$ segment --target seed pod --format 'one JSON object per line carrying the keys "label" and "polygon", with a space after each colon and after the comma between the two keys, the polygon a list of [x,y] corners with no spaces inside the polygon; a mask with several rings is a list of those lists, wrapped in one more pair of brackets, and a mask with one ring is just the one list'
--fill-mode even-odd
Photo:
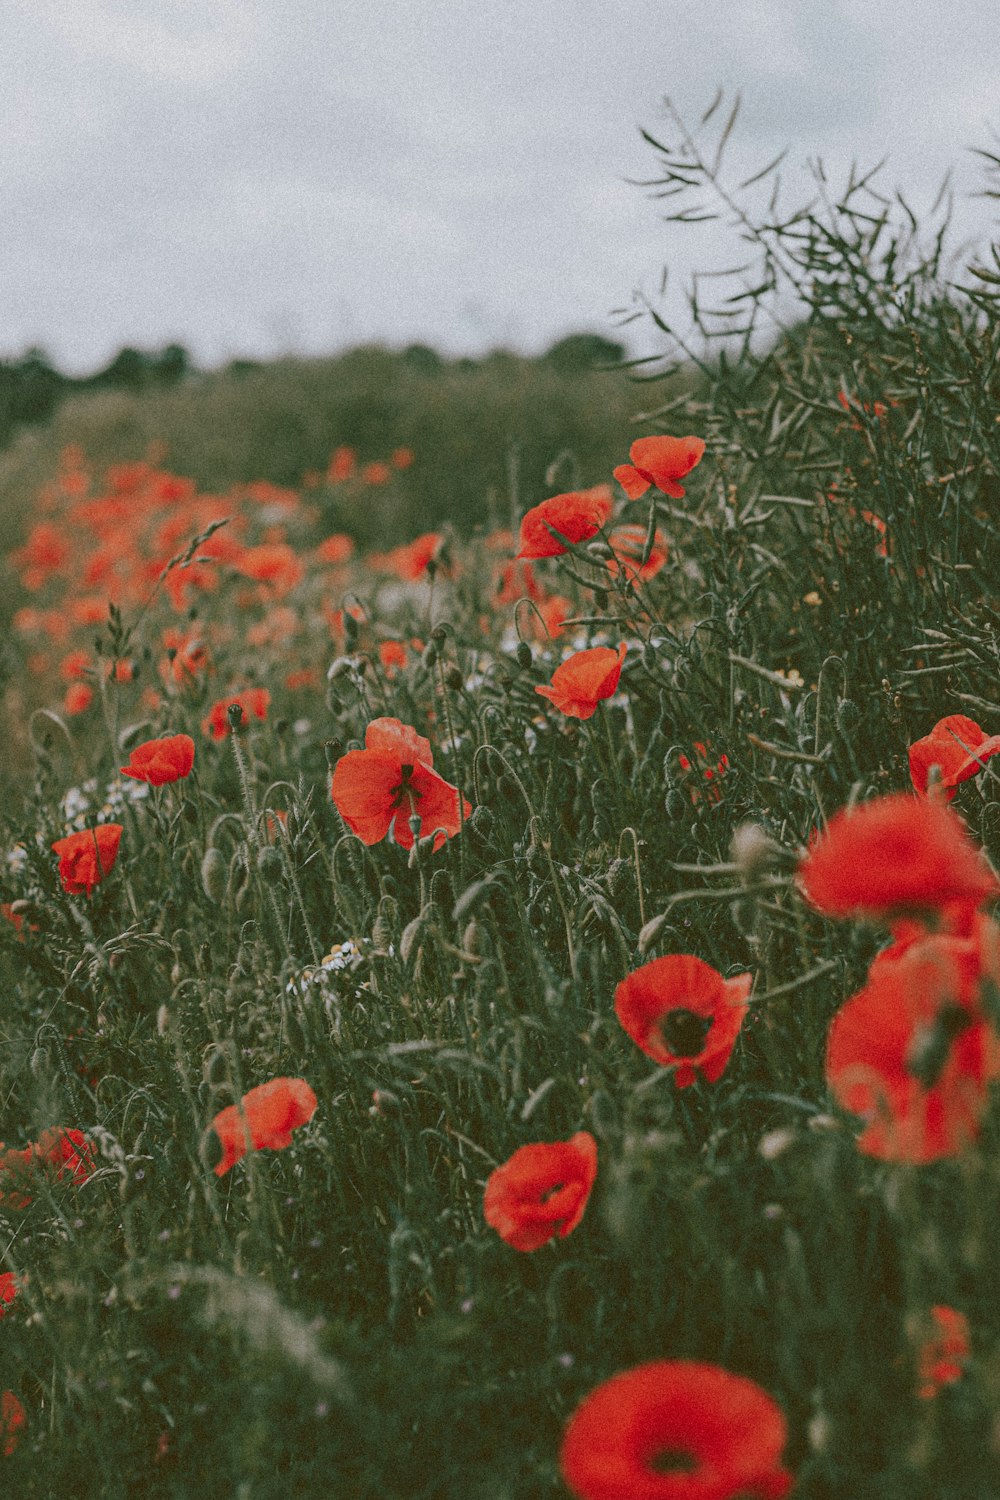
{"label": "seed pod", "polygon": [[208,898],[217,904],[221,904],[225,898],[226,893],[228,868],[226,859],[219,849],[212,847],[206,851],[201,864],[201,877],[203,888]]}

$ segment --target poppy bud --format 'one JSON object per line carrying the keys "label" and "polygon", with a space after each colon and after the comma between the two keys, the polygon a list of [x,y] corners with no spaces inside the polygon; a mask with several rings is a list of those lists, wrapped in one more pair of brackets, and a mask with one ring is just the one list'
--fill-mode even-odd
{"label": "poppy bud", "polygon": [[283,873],[283,864],[281,856],[278,850],[272,846],[266,845],[260,849],[257,860],[257,867],[261,877],[270,883],[273,883],[280,879]]}
{"label": "poppy bud", "polygon": [[677,788],[670,788],[664,800],[664,807],[667,817],[672,820],[676,820],[683,816],[689,808],[690,804]]}
{"label": "poppy bud", "polygon": [[525,670],[531,667],[533,659],[531,649],[527,642],[520,641],[516,649],[515,656],[518,666]]}
{"label": "poppy bud", "polygon": [[[495,825],[495,816],[491,808],[486,803],[481,803],[474,808],[466,826],[481,837],[488,837]],[[515,795],[517,790],[515,783],[514,789]]]}
{"label": "poppy bud", "polygon": [[418,914],[418,916],[412,919],[403,930],[400,940],[399,950],[404,962],[408,963],[424,923],[424,918],[422,914]]}
{"label": "poppy bud", "polygon": [[443,622],[439,622],[431,632],[431,640],[441,645],[447,638],[449,631],[449,626]]}
{"label": "poppy bud", "polygon": [[36,1047],[32,1053],[29,1066],[32,1074],[36,1079],[43,1080],[48,1076],[50,1069],[50,1056],[44,1047]]}
{"label": "poppy bud", "polygon": [[345,609],[342,613],[343,631],[345,642],[350,650],[356,644],[359,634],[359,623],[350,610]]}
{"label": "poppy bud", "polygon": [[458,691],[462,688],[464,680],[462,673],[458,666],[453,663],[448,665],[444,675],[444,679],[447,687],[453,691]]}
{"label": "poppy bud", "polygon": [[608,869],[606,879],[608,890],[613,900],[620,901],[631,889],[633,870],[629,861],[623,858],[618,858],[613,861]]}
{"label": "poppy bud", "polygon": [[454,893],[449,872],[444,869],[439,869],[433,873],[430,885],[430,902],[443,911],[450,911],[454,903]]}
{"label": "poppy bud", "polygon": [[201,864],[201,878],[204,891],[209,898],[217,904],[221,904],[226,894],[227,874],[227,864],[224,856],[218,848],[211,847],[206,851]]}
{"label": "poppy bud", "polygon": [[473,918],[467,923],[462,936],[462,947],[465,953],[478,957],[483,955],[485,947],[483,926]]}
{"label": "poppy bud", "polygon": [[397,1112],[400,1105],[399,1097],[390,1090],[376,1088],[372,1094],[372,1102],[370,1113],[384,1116]]}
{"label": "poppy bud", "polygon": [[428,668],[432,668],[438,660],[438,650],[436,644],[433,639],[425,646],[421,659],[424,666]]}
{"label": "poppy bud", "polygon": [[354,658],[349,655],[342,655],[333,661],[327,671],[327,680],[331,682],[356,670],[357,664]]}
{"label": "poppy bud", "polygon": [[384,895],[380,900],[376,917],[372,930],[372,940],[374,951],[379,954],[386,954],[394,941],[398,925],[398,902],[390,895]]}
{"label": "poppy bud", "polygon": [[773,862],[777,847],[760,825],[746,821],[735,830],[731,843],[731,854],[733,862],[739,865],[741,875],[747,880],[755,878],[766,870]]}
{"label": "poppy bud", "polygon": [[840,702],[837,711],[837,725],[843,735],[850,735],[858,726],[861,719],[861,712],[857,704],[849,699],[845,699]]}

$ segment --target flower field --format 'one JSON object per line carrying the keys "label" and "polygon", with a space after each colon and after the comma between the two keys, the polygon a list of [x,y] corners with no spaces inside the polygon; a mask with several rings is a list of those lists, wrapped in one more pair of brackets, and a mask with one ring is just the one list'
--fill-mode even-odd
{"label": "flower field", "polygon": [[698,385],[627,435],[614,470],[567,477],[556,452],[546,493],[509,492],[501,520],[471,494],[463,528],[436,516],[370,546],[372,505],[405,515],[421,442],[364,462],[332,433],[328,466],[292,486],[263,480],[206,493],[158,454],[108,467],[65,448],[7,560],[16,602],[4,659],[8,765],[0,850],[4,1047],[0,1056],[0,1427],[3,1492],[22,1497],[392,1497],[396,1500],[736,1500],[757,1497],[983,1500],[1000,1493],[1000,1136],[992,1089],[1000,1073],[998,878],[1000,338],[988,269],[960,292],[891,225],[867,225],[851,190],[834,220],[804,218],[762,249],[795,271],[805,314],[775,342],[701,365]]}

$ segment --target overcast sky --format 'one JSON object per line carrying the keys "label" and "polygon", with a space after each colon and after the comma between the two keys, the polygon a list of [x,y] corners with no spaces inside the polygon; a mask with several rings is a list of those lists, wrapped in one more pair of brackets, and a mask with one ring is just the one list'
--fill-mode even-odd
{"label": "overcast sky", "polygon": [[[641,286],[655,292],[665,261],[680,278],[700,257],[732,259],[731,248],[662,223],[660,206],[626,179],[649,176],[656,161],[638,131],[664,129],[664,94],[695,120],[721,84],[744,92],[733,162],[759,164],[787,143],[796,162],[820,154],[834,166],[891,155],[887,178],[926,206],[949,165],[966,192],[983,184],[966,147],[993,145],[1000,126],[1000,0],[708,0],[252,0],[3,0],[0,12],[0,356],[39,344],[65,369],[93,370],[126,342],[148,349],[179,340],[205,365],[242,355],[328,352],[359,341],[429,342],[454,353],[502,344],[536,351],[571,329],[614,333],[609,314]],[[962,227],[997,238],[995,203],[964,203]]]}

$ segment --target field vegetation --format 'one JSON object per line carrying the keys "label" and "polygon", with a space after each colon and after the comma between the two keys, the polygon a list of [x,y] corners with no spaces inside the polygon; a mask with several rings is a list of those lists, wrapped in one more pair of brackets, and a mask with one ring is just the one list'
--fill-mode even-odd
{"label": "field vegetation", "polygon": [[965,269],[946,260],[945,211],[922,228],[876,178],[819,184],[813,204],[786,211],[770,175],[739,190],[726,174],[722,109],[652,145],[657,190],[681,218],[719,212],[751,267],[680,328],[660,319],[669,384],[628,387],[602,374],[572,377],[522,369],[491,440],[533,454],[519,469],[459,443],[495,370],[402,373],[386,395],[381,353],[358,354],[355,429],[333,383],[314,402],[294,365],[109,405],[69,406],[7,458],[10,505],[32,503],[9,565],[14,628],[5,654],[7,742],[30,760],[3,802],[0,950],[6,1000],[0,1074],[2,1480],[17,1497],[391,1497],[395,1500],[725,1500],[793,1494],[807,1500],[986,1500],[1000,1492],[1000,1137],[989,1091],[1000,1067],[997,797],[1000,265],[986,253]]}

